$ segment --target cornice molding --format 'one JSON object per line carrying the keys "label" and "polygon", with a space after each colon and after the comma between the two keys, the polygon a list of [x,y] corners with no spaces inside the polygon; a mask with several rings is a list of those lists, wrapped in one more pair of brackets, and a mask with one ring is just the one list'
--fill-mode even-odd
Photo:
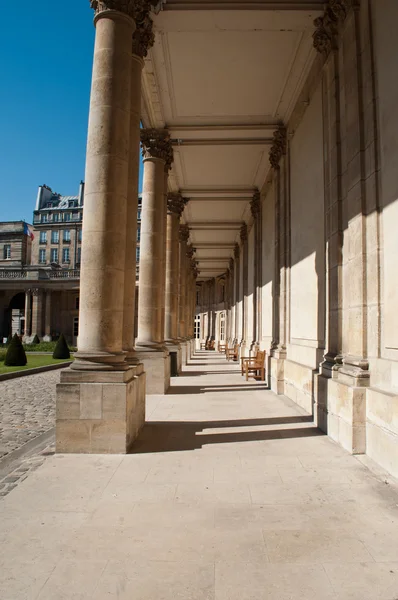
{"label": "cornice molding", "polygon": [[275,130],[273,138],[273,143],[271,149],[269,153],[269,158],[271,166],[275,169],[279,169],[279,164],[282,156],[286,154],[287,138],[287,134],[286,129],[284,125],[279,125],[277,130]]}
{"label": "cornice molding", "polygon": [[157,158],[165,161],[165,165],[171,164],[173,159],[173,151],[171,146],[169,133],[167,129],[140,129],[142,155],[144,159]]}

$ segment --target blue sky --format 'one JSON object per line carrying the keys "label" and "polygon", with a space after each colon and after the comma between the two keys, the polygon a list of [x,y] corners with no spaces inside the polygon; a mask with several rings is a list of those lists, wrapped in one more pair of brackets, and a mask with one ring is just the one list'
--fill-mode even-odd
{"label": "blue sky", "polygon": [[15,1],[5,3],[2,7],[2,30],[0,38],[0,53],[3,58],[1,67],[0,124],[0,221],[23,219],[31,223],[38,185],[45,184],[63,195],[77,195],[80,181],[84,177],[85,155],[93,50],[94,42],[93,12],[90,8],[88,0],[71,0],[66,3],[53,0],[41,0],[29,8]]}

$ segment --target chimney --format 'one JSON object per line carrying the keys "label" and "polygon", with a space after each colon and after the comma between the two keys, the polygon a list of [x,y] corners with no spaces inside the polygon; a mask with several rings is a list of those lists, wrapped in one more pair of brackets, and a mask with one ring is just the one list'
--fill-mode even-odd
{"label": "chimney", "polygon": [[42,199],[43,195],[43,186],[39,186],[38,191],[37,197],[35,210],[40,210],[41,206]]}
{"label": "chimney", "polygon": [[82,180],[80,183],[79,190],[79,197],[78,203],[81,208],[84,204],[84,194],[85,184]]}

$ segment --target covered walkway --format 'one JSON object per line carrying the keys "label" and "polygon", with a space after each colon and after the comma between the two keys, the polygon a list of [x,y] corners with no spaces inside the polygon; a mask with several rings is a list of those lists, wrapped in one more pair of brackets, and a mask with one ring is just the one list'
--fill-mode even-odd
{"label": "covered walkway", "polygon": [[213,352],[198,352],[179,378],[174,378],[167,396],[147,396],[147,422],[130,455],[54,455],[7,496],[0,505],[0,598],[8,600],[108,599],[131,600],[302,600],[393,600],[398,597],[398,494],[393,480],[385,481],[315,428],[310,417],[287,398],[264,389],[264,383],[244,382],[236,363],[226,363],[225,357]]}

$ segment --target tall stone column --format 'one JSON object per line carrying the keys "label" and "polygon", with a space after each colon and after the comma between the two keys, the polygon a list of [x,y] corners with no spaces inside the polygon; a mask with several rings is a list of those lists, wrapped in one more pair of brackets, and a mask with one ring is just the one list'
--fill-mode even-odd
{"label": "tall stone column", "polygon": [[144,363],[147,376],[147,394],[164,394],[170,385],[170,360],[169,353],[164,344],[164,293],[165,241],[164,237],[166,213],[164,190],[165,178],[165,166],[170,154],[170,138],[167,130],[142,129],[141,134],[141,142],[143,150],[144,167],[141,224],[139,290],[139,299],[137,353]]}
{"label": "tall stone column", "polygon": [[31,335],[31,309],[32,297],[31,290],[26,290],[25,293],[25,336],[28,337]]}
{"label": "tall stone column", "polygon": [[242,317],[241,328],[240,349],[242,356],[248,356],[248,340],[249,336],[248,327],[248,235],[247,226],[245,223],[241,228],[240,232],[241,248],[241,265],[243,273],[242,300]]}
{"label": "tall stone column", "polygon": [[38,288],[33,288],[31,291],[33,299],[32,304],[32,330],[31,332],[33,336],[36,335],[41,339],[43,335],[43,291]]}
{"label": "tall stone column", "polygon": [[260,194],[257,190],[253,196],[250,204],[251,212],[253,218],[254,236],[254,274],[253,297],[253,331],[252,350],[259,347],[261,336],[260,324],[261,314],[261,239],[261,211]]}
{"label": "tall stone column", "polygon": [[177,365],[178,374],[181,370],[182,366],[182,353],[181,346],[178,340],[178,313],[179,269],[179,226],[180,218],[185,206],[185,202],[180,194],[169,194],[167,201],[167,224],[166,247],[166,270],[165,309],[165,336],[166,344],[170,353],[176,353]]}
{"label": "tall stone column", "polygon": [[287,142],[286,129],[281,125],[274,133],[274,141],[270,153],[270,162],[274,172],[275,198],[275,287],[273,318],[273,336],[270,367],[271,390],[279,394],[284,393],[284,362],[286,358],[287,295],[287,272],[288,268],[287,261],[288,256],[287,249],[289,230],[287,222],[288,215],[287,204],[286,161],[285,161]]}
{"label": "tall stone column", "polygon": [[234,251],[235,262],[234,277],[235,299],[235,319],[234,340],[234,344],[239,343],[240,337],[240,327],[241,317],[242,303],[240,283],[240,248],[239,244],[235,244]]}
{"label": "tall stone column", "polygon": [[50,290],[46,290],[45,297],[45,316],[44,337],[44,341],[51,341],[51,305],[52,291]]}
{"label": "tall stone column", "polygon": [[[131,304],[126,303],[125,288],[131,284],[126,251],[130,251],[134,243],[127,239],[127,229],[136,227],[136,215],[131,204],[132,190],[129,186],[133,180],[132,171],[138,168],[138,157],[130,154],[130,143],[134,146],[139,126],[136,115],[138,98],[136,89],[132,94],[132,86],[139,85],[137,72],[133,75],[132,41],[134,32],[142,27],[148,17],[149,3],[119,0],[90,0],[95,12],[94,22],[96,29],[86,161],[85,203],[83,225],[82,261],[80,285],[79,348],[71,368],[61,372],[61,382],[57,387],[57,407],[56,446],[58,452],[125,453],[132,444],[144,422],[143,387],[138,384],[139,371],[127,363],[126,356],[131,348],[131,335],[127,335],[125,326],[131,317]],[[131,127],[132,118],[136,123]]]}
{"label": "tall stone column", "polygon": [[186,262],[187,244],[189,237],[189,227],[186,225],[180,225],[179,230],[179,297],[178,318],[179,322],[178,335],[182,351],[182,363],[186,365],[187,359],[187,328],[186,317],[187,275]]}
{"label": "tall stone column", "polygon": [[235,284],[235,261],[231,258],[229,263],[230,279],[230,317],[229,334],[229,338],[228,342],[230,346],[232,345],[234,340],[235,334],[235,321],[236,307]]}
{"label": "tall stone column", "polygon": [[[148,16],[142,21],[137,22],[137,26],[132,41],[131,82],[129,154],[126,229],[125,270],[123,329],[123,349],[126,353],[126,361],[130,364],[138,366],[138,358],[135,352],[135,325],[137,308],[136,304],[136,273],[137,221],[138,208],[140,145],[141,94],[142,86],[142,71],[149,47],[153,45],[154,40],[152,20]],[[143,371],[143,366],[141,362],[141,369],[136,368],[137,375]],[[144,381],[139,384],[144,386]]]}

